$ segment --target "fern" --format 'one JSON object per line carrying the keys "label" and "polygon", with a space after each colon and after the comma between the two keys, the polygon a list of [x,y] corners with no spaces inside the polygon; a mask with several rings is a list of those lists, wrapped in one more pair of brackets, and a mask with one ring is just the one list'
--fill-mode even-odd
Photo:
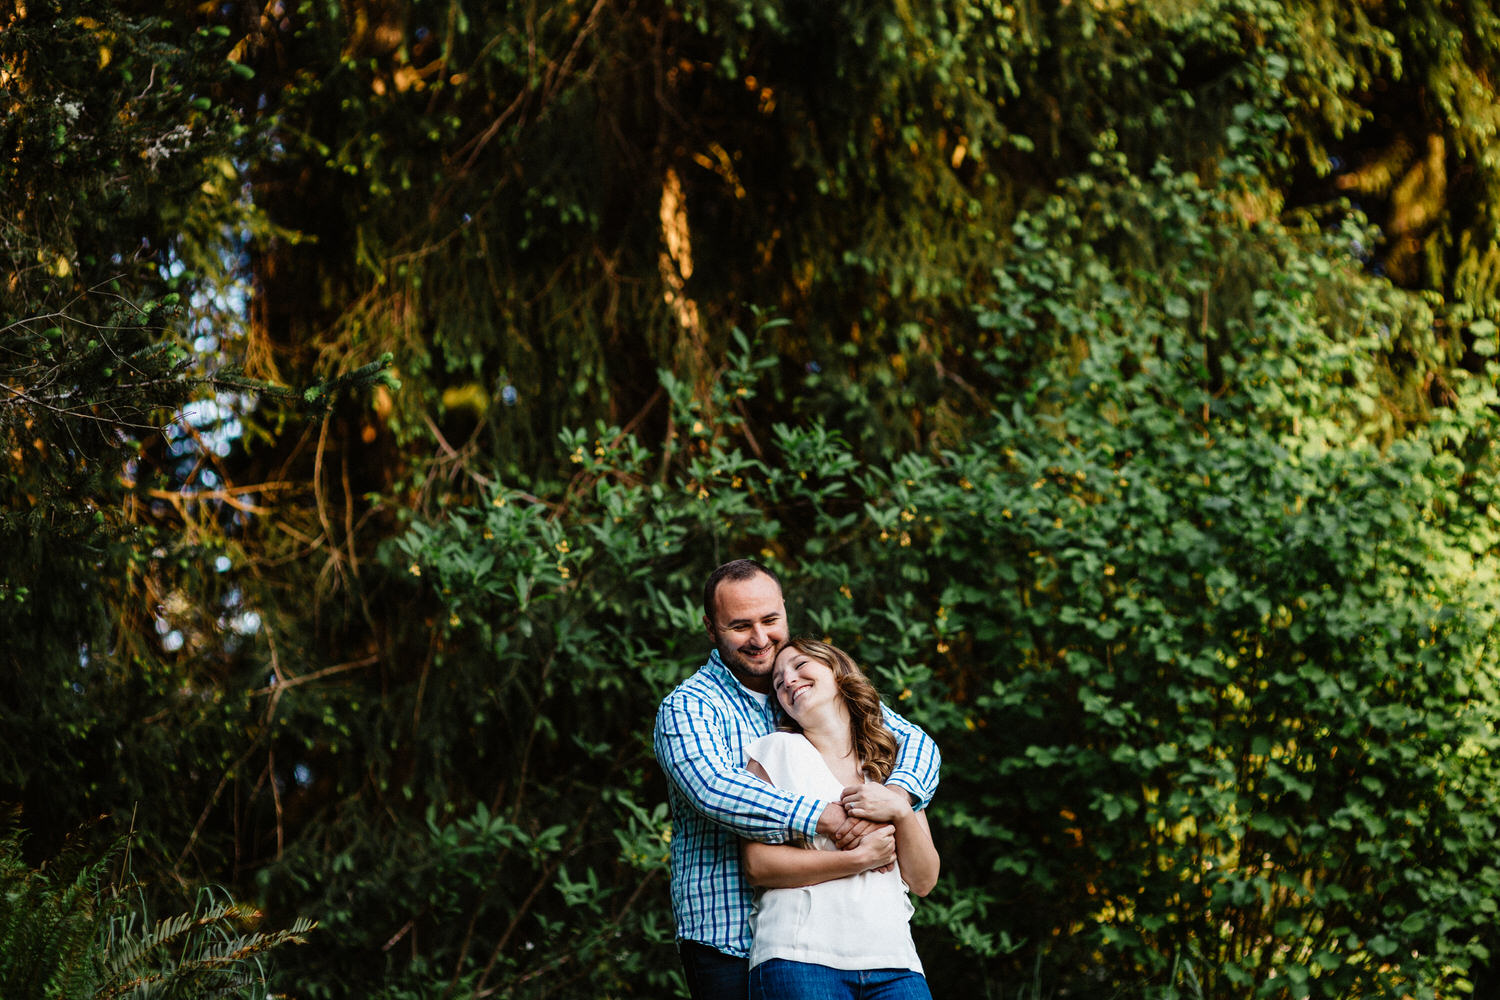
{"label": "fern", "polygon": [[122,838],[102,851],[91,851],[81,838],[72,838],[55,858],[36,869],[24,861],[16,812],[0,813],[0,997],[165,1000],[216,996],[259,1000],[267,995],[263,955],[277,947],[304,942],[317,923],[300,917],[287,929],[265,932],[252,929],[262,915],[252,906],[228,899],[212,889],[202,889],[192,910],[150,922],[144,888],[128,876],[127,838]]}
{"label": "fern", "polygon": [[265,976],[259,961],[264,953],[287,944],[302,943],[317,924],[299,917],[288,930],[245,933],[241,928],[259,919],[261,914],[250,905],[218,899],[213,889],[203,889],[193,911],[160,920],[144,935],[135,929],[143,920],[144,908],[117,916],[105,932],[106,981],[94,995],[97,1000],[111,1000],[118,997],[160,1000],[177,997],[227,996],[258,997],[265,996]]}
{"label": "fern", "polygon": [[0,898],[5,901],[0,909],[0,996],[67,997],[88,996],[97,977],[97,953],[95,944],[108,910],[106,897],[99,891],[110,866],[111,854],[90,859],[72,843],[53,862],[33,870],[23,859],[14,809],[0,819]]}
{"label": "fern", "polygon": [[[134,920],[124,920],[116,927],[111,927],[108,944],[109,959],[108,972],[111,979],[118,978],[149,957],[186,937],[196,930],[216,926],[229,919],[241,919],[256,914],[252,907],[232,903],[213,906],[201,913],[196,911],[160,920],[149,934],[137,937],[130,933]],[[122,932],[119,944],[113,944],[117,929]]]}

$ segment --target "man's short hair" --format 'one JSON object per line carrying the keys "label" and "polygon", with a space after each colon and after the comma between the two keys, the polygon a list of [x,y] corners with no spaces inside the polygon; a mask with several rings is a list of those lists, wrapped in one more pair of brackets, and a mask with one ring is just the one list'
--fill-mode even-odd
{"label": "man's short hair", "polygon": [[715,622],[716,602],[716,593],[719,586],[723,581],[739,582],[750,579],[759,574],[767,575],[780,589],[781,583],[779,578],[772,570],[755,560],[742,558],[730,561],[717,567],[708,577],[703,590],[703,607],[705,618],[710,622]]}

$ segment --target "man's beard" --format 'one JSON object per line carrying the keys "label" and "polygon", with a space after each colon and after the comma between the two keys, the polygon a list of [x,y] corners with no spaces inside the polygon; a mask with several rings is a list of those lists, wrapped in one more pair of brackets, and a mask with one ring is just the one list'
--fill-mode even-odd
{"label": "man's beard", "polygon": [[766,659],[764,668],[758,671],[746,661],[740,651],[740,647],[731,647],[720,641],[717,646],[722,662],[737,676],[759,678],[769,677],[774,670],[775,656],[782,644],[775,642],[768,642],[767,647],[770,651],[770,656]]}

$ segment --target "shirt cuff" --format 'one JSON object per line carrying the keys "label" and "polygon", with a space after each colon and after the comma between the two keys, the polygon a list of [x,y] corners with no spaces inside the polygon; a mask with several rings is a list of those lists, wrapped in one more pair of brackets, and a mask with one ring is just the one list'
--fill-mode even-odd
{"label": "shirt cuff", "polygon": [[799,795],[794,801],[789,824],[790,828],[803,834],[810,839],[817,835],[817,824],[828,803],[823,801]]}
{"label": "shirt cuff", "polygon": [[885,784],[897,786],[908,792],[911,796],[913,801],[913,809],[919,811],[927,807],[930,801],[930,797],[924,796],[914,775],[904,772],[893,772],[887,779]]}

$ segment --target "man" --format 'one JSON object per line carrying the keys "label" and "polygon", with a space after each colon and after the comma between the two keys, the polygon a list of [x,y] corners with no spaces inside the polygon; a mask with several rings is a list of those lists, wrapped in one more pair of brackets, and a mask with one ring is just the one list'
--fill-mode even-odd
{"label": "man", "polygon": [[[829,834],[844,848],[855,846],[872,824],[847,817],[839,803],[814,800],[775,788],[744,769],[744,746],[774,729],[775,704],[771,697],[771,675],[776,654],[789,637],[783,594],[776,575],[754,560],[740,559],[722,565],[709,576],[703,591],[704,625],[714,646],[707,663],[662,700],[653,734],[657,757],[668,779],[673,831],[671,846],[671,888],[679,951],[693,1000],[744,1000],[748,992],[749,917],[753,894],[741,870],[739,837],[780,844],[794,835]],[[937,787],[940,758],[935,744],[918,728],[886,709],[885,720],[901,743],[896,766],[887,782],[908,792],[917,808],[925,807]]]}

